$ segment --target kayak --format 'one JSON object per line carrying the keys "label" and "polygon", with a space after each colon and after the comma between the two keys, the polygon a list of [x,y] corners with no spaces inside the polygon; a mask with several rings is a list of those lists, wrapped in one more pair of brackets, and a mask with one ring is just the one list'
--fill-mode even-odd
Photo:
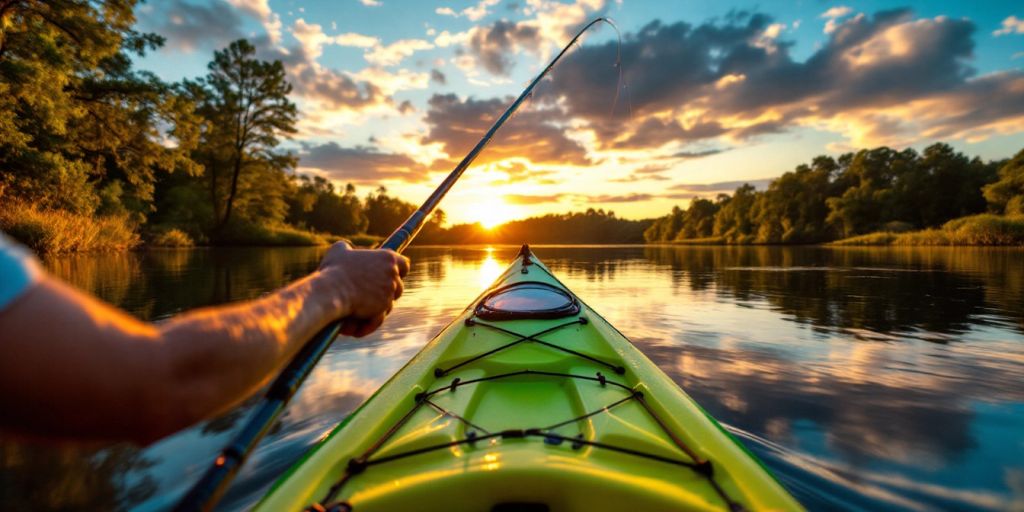
{"label": "kayak", "polygon": [[580,300],[524,245],[514,263],[482,294],[371,397],[298,462],[275,485],[255,508],[259,510],[445,511],[754,510],[802,510],[800,505],[753,456],[610,324]]}

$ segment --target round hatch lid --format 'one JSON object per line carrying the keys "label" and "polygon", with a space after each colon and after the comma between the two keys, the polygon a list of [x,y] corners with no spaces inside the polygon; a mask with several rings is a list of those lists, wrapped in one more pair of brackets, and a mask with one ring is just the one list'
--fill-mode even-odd
{"label": "round hatch lid", "polygon": [[558,318],[579,314],[580,308],[574,297],[564,290],[546,283],[528,281],[507,285],[494,290],[487,294],[476,307],[475,313],[478,318],[489,320],[538,319]]}

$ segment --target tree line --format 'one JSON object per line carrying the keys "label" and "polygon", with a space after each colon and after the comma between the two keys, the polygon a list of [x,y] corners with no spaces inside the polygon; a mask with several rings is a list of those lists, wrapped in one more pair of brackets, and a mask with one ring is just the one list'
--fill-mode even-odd
{"label": "tree line", "polygon": [[1011,159],[985,162],[956,151],[948,144],[936,143],[919,152],[913,149],[897,150],[885,147],[847,153],[837,157],[819,156],[772,181],[766,190],[758,191],[747,183],[730,194],[721,194],[715,199],[694,198],[686,209],[676,207],[667,215],[656,219],[644,233],[646,242],[679,241],[705,241],[719,243],[820,243],[877,231],[897,232],[936,227],[957,218],[988,212],[1009,215],[1024,215],[1024,149]]}

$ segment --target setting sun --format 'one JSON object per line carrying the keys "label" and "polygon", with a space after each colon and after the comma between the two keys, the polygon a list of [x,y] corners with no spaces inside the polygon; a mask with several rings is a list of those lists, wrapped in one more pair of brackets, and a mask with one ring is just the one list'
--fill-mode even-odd
{"label": "setting sun", "polygon": [[517,212],[515,208],[499,198],[494,198],[487,202],[478,204],[474,208],[474,213],[479,224],[484,228],[488,230],[516,218]]}

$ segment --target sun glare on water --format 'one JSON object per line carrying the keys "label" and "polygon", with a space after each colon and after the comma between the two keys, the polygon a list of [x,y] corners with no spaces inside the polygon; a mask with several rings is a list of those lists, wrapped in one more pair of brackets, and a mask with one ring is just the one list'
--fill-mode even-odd
{"label": "sun glare on water", "polygon": [[486,250],[486,258],[481,262],[478,273],[478,283],[482,289],[491,285],[501,274],[503,270],[502,266],[493,256],[494,249],[489,246]]}

